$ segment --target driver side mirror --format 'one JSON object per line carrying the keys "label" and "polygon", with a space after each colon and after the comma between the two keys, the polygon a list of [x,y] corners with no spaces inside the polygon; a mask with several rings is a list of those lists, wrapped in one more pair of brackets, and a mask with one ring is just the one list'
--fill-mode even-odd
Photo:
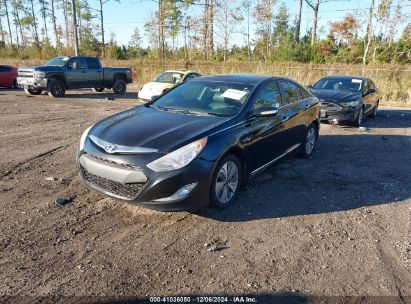
{"label": "driver side mirror", "polygon": [[368,92],[368,94],[372,94],[376,92],[376,90],[374,89],[369,89]]}
{"label": "driver side mirror", "polygon": [[68,68],[71,69],[77,69],[77,62],[71,62],[70,64],[69,62]]}
{"label": "driver side mirror", "polygon": [[309,84],[305,87],[309,90],[311,90],[313,86],[310,84]]}
{"label": "driver side mirror", "polygon": [[269,117],[276,116],[279,110],[273,107],[264,106],[256,109],[252,112],[252,116],[259,117]]}

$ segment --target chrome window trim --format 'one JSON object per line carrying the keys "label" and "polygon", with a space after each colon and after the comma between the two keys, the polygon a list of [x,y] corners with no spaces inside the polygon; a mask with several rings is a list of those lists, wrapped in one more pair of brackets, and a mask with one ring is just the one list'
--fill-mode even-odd
{"label": "chrome window trim", "polygon": [[114,144],[101,139],[93,135],[90,135],[89,137],[91,141],[101,148],[106,152],[110,154],[147,154],[154,153],[158,152],[158,149],[155,149],[143,147],[134,147],[119,145]]}
{"label": "chrome window trim", "polygon": [[263,171],[264,170],[276,161],[280,159],[288,154],[299,147],[300,145],[300,143],[294,145],[285,151],[284,153],[272,160],[260,167],[251,172],[250,175],[253,176]]}

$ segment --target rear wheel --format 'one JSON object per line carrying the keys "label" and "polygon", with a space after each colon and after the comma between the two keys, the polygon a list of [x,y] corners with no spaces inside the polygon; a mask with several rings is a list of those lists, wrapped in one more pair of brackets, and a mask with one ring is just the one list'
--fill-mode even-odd
{"label": "rear wheel", "polygon": [[125,94],[126,90],[126,82],[122,79],[116,79],[114,82],[113,86],[112,88],[114,93],[119,94]]}
{"label": "rear wheel", "polygon": [[317,128],[315,124],[311,124],[308,128],[306,132],[305,136],[302,142],[301,143],[301,151],[300,155],[304,158],[310,158],[313,154],[318,135]]}
{"label": "rear wheel", "polygon": [[364,109],[365,108],[361,107],[357,116],[354,122],[353,123],[354,126],[356,127],[360,127],[363,121],[364,115]]}
{"label": "rear wheel", "polygon": [[12,84],[12,88],[16,88],[15,89],[17,88],[17,83],[16,79],[15,79]]}
{"label": "rear wheel", "polygon": [[228,154],[221,159],[215,169],[213,176],[212,183],[210,191],[210,200],[212,205],[220,208],[224,208],[230,205],[236,198],[240,189],[241,184],[242,180],[242,167],[240,162],[238,158],[234,155]]}
{"label": "rear wheel", "polygon": [[48,86],[48,90],[47,90],[50,96],[51,95],[53,97],[63,97],[65,94],[65,85],[61,80],[57,79],[52,79],[51,81],[50,79]]}
{"label": "rear wheel", "polygon": [[104,90],[104,88],[93,88],[93,91],[99,92],[103,92]]}
{"label": "rear wheel", "polygon": [[40,95],[42,92],[43,91],[35,89],[29,88],[24,88],[25,93],[28,95]]}

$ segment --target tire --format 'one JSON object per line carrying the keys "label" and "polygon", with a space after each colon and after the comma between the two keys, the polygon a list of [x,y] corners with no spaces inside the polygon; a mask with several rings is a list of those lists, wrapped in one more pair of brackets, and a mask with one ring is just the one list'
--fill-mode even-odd
{"label": "tire", "polygon": [[11,88],[17,89],[18,87],[17,88],[17,83],[16,79],[15,79],[12,84]]}
{"label": "tire", "polygon": [[373,112],[369,115],[371,118],[375,118],[377,115],[378,110],[379,102],[377,102],[376,106],[373,110]]}
{"label": "tire", "polygon": [[98,92],[103,92],[105,88],[93,88],[93,91]]}
{"label": "tire", "polygon": [[360,127],[363,121],[364,115],[364,107],[361,107],[357,116],[353,123],[353,126],[356,127]]}
{"label": "tire", "polygon": [[301,149],[300,156],[303,158],[307,159],[311,157],[315,149],[315,147],[318,137],[318,130],[316,125],[314,124],[309,125],[309,126],[301,143]]}
{"label": "tire", "polygon": [[114,93],[117,94],[125,94],[126,90],[126,83],[123,79],[119,78],[115,80],[112,88]]}
{"label": "tire", "polygon": [[57,79],[51,79],[49,82],[47,91],[50,96],[60,98],[58,97],[63,97],[65,94],[65,85],[61,80]]}
{"label": "tire", "polygon": [[[242,177],[242,168],[241,164],[239,160],[235,155],[231,154],[227,154],[219,161],[213,173],[212,181],[209,193],[210,201],[213,206],[219,208],[225,208],[234,202],[239,192],[241,187]],[[231,172],[231,183],[227,181],[227,177],[223,173],[228,171]]]}
{"label": "tire", "polygon": [[25,93],[28,95],[39,95],[43,92],[40,90],[38,90],[30,88],[24,88]]}

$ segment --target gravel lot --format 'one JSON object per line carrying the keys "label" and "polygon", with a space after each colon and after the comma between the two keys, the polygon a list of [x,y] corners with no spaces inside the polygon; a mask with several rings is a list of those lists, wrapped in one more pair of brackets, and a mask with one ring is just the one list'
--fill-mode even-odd
{"label": "gravel lot", "polygon": [[[130,298],[163,295],[249,295],[267,297],[285,295],[303,300],[312,296],[392,296],[401,303],[411,301],[411,109],[381,109],[376,119],[367,118],[363,129],[326,125],[321,125],[321,135],[315,155],[309,161],[290,157],[252,180],[242,191],[236,204],[225,210],[205,208],[193,214],[185,212],[161,213],[130,205],[89,192],[80,185],[75,166],[74,151],[83,130],[103,117],[136,105],[135,93],[128,93],[123,99],[107,100],[111,93],[70,92],[66,98],[55,99],[45,96],[26,97],[22,91],[0,90],[0,256],[0,296],[51,297],[55,300],[76,296]],[[52,203],[57,197],[72,197],[71,203],[61,206]]]}

